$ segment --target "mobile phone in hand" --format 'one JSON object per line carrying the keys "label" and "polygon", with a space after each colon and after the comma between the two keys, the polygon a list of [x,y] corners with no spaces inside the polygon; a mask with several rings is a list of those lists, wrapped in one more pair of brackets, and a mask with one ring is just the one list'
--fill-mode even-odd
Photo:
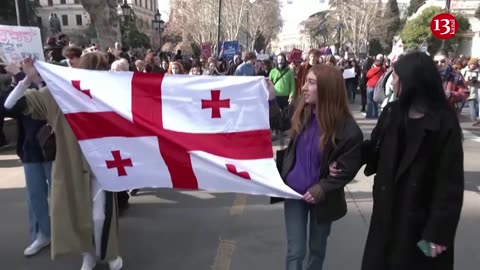
{"label": "mobile phone in hand", "polygon": [[424,254],[424,255],[428,257],[432,257],[431,250],[431,248],[430,243],[425,240],[422,240],[418,242],[417,245],[421,250]]}

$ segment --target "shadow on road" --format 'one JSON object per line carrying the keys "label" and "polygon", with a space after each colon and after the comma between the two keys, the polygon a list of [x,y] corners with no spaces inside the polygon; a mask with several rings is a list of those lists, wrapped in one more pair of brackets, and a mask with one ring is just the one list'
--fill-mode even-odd
{"label": "shadow on road", "polygon": [[22,163],[17,159],[9,159],[5,160],[0,160],[0,168],[10,168],[21,167],[22,165]]}
{"label": "shadow on road", "polygon": [[464,190],[469,191],[480,193],[480,172],[478,171],[465,171],[464,174],[465,181],[465,185]]}

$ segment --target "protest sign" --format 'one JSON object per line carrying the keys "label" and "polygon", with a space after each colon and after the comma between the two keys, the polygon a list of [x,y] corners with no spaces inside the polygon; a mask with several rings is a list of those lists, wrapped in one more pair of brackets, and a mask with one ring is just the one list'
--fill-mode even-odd
{"label": "protest sign", "polygon": [[343,72],[343,78],[346,79],[354,78],[356,76],[355,72],[355,68],[351,68],[349,69],[345,69]]}
{"label": "protest sign", "polygon": [[0,25],[0,58],[3,63],[18,62],[29,56],[36,60],[45,61],[42,45],[40,30],[38,27],[25,27],[4,25]]}

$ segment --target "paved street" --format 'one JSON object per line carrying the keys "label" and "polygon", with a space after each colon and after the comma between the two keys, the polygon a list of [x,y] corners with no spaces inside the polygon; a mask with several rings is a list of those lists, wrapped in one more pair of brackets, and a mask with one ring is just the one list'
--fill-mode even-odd
{"label": "paved street", "polygon": [[[286,246],[282,204],[270,205],[268,198],[253,196],[200,192],[186,192],[164,189],[144,192],[131,200],[131,207],[120,222],[121,249],[125,262],[125,269],[152,270],[164,269],[171,270],[211,269],[216,270],[242,270],[246,269],[259,270],[284,269],[284,257]],[[33,258],[27,259],[23,257],[23,249],[28,245],[26,199],[24,185],[23,170],[15,155],[11,152],[0,152],[0,210],[2,217],[0,224],[0,255],[1,269],[10,270],[23,270],[44,269],[59,270],[80,268],[80,257],[66,257],[54,262],[50,262],[49,251],[45,251]],[[359,176],[346,188],[349,208],[348,215],[334,224],[329,243],[325,269],[340,270],[359,269],[372,205],[371,194],[372,178],[365,178],[361,170]],[[480,220],[480,128],[471,128],[471,123],[463,123],[465,138],[465,178],[466,182],[464,210],[457,238],[456,255],[456,270],[478,269],[480,262],[480,251],[477,246],[480,241],[479,225]],[[375,124],[374,120],[364,120],[358,110],[355,114],[364,132],[368,135]],[[104,265],[96,269],[108,269]]]}

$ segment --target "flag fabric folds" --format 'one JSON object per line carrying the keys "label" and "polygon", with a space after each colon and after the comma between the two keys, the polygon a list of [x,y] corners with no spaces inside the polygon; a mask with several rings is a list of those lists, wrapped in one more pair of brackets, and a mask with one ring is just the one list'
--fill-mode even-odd
{"label": "flag fabric folds", "polygon": [[119,191],[150,187],[157,187],[242,193],[298,199],[302,197],[283,182],[277,170],[274,160],[269,126],[268,91],[263,77],[203,76],[171,75],[123,72],[95,71],[62,67],[37,61],[36,67],[66,118],[78,140],[84,155],[102,188],[109,191]]}

